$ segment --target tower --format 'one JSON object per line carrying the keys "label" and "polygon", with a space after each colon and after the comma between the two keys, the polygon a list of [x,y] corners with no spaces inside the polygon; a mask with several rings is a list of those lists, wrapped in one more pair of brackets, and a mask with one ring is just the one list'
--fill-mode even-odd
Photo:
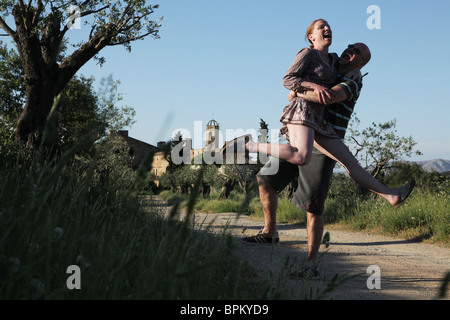
{"label": "tower", "polygon": [[213,119],[207,123],[206,130],[206,148],[208,148],[208,146],[212,144],[211,148],[219,148],[219,123]]}

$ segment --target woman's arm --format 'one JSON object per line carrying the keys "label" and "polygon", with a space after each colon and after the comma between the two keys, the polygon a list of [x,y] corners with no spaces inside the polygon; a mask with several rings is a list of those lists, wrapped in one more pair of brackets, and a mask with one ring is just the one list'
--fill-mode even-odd
{"label": "woman's arm", "polygon": [[298,92],[290,91],[288,98],[290,102],[295,97],[299,97],[311,102],[313,102],[321,104],[328,105],[336,103],[347,100],[348,97],[347,92],[342,86],[336,85],[330,90],[332,93],[332,97],[323,99],[321,100],[318,93],[314,91],[309,90],[307,91]]}

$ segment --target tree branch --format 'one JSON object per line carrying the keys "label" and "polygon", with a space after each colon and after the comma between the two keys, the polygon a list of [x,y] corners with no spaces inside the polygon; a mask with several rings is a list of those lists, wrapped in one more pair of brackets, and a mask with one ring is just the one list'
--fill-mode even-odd
{"label": "tree branch", "polygon": [[106,26],[106,33],[96,33],[88,42],[83,45],[69,56],[59,65],[61,79],[61,83],[68,82],[70,79],[82,66],[99,52],[100,52],[102,48],[106,46],[110,40],[111,34],[111,30],[113,26],[111,24]]}
{"label": "tree branch", "polygon": [[365,146],[366,145],[359,143],[353,136],[351,137],[354,141],[360,148],[356,149],[355,158],[358,156],[359,152],[363,150]]}
{"label": "tree branch", "polygon": [[3,34],[0,36],[10,36],[14,39],[15,39],[16,33],[15,31],[11,29],[5,21],[0,17],[0,27],[7,32],[7,34]]}
{"label": "tree branch", "polygon": [[[31,7],[32,1],[34,0],[29,0],[27,7],[27,11],[29,11]],[[40,2],[39,0],[38,3]]]}
{"label": "tree branch", "polygon": [[106,9],[110,6],[108,5],[105,6],[97,10],[93,10],[85,11],[80,14],[80,17],[85,17],[85,16],[97,13]]}
{"label": "tree branch", "polygon": [[[36,11],[34,15],[32,21],[32,25],[34,26],[38,24],[39,18],[41,14],[45,8],[45,5],[43,5],[42,1],[38,1],[36,7]],[[31,0],[29,4],[30,6],[31,2]]]}
{"label": "tree branch", "polygon": [[[132,6],[132,2],[130,1],[125,9],[122,14],[118,21],[117,25],[119,25],[120,22],[123,21],[123,20]],[[126,22],[121,24],[122,26],[126,24]],[[118,28],[120,29],[123,27]]]}
{"label": "tree branch", "polygon": [[97,25],[96,24],[92,26],[89,36],[89,40],[92,39],[92,36],[95,29]]}
{"label": "tree branch", "polygon": [[116,42],[112,43],[106,45],[108,46],[113,46],[125,44],[131,42],[142,39],[146,37],[151,34],[157,33],[157,30],[153,30],[153,31],[147,33],[140,36],[130,38],[119,42]]}

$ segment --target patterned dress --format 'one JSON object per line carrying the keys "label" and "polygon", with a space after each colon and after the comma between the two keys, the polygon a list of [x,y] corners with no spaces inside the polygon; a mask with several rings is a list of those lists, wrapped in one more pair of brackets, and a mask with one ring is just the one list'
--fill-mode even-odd
{"label": "patterned dress", "polygon": [[[283,84],[288,90],[299,91],[304,91],[301,87],[301,81],[307,81],[312,82],[329,88],[337,82],[338,55],[334,53],[328,54],[332,59],[331,65],[324,61],[319,51],[311,48],[303,48],[297,55],[294,61],[286,73],[283,79]],[[311,127],[317,132],[331,138],[338,138],[334,129],[330,126],[326,120],[328,107],[323,105],[307,101],[296,96],[283,110],[280,120],[283,124],[281,132],[289,141],[287,124],[292,124],[305,125]]]}

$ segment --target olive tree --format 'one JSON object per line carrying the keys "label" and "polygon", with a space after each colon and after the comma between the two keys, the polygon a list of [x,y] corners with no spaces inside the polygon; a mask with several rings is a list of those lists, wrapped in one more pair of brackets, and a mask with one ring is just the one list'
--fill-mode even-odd
{"label": "olive tree", "polygon": [[355,157],[364,165],[366,169],[370,168],[372,176],[376,178],[386,169],[390,168],[394,164],[405,159],[405,157],[411,157],[412,154],[421,155],[420,151],[414,149],[417,144],[412,136],[406,137],[402,137],[397,134],[396,125],[397,123],[395,119],[382,123],[374,123],[361,131],[356,128],[361,121],[354,115],[349,128],[349,134],[345,137],[354,153]]}
{"label": "olive tree", "polygon": [[[26,142],[28,146],[35,147],[39,145],[47,117],[52,107],[54,100],[65,87],[78,70],[90,60],[98,56],[99,52],[107,46],[114,46],[123,45],[127,50],[131,50],[131,42],[149,37],[158,38],[161,19],[151,20],[151,16],[159,5],[152,5],[145,1],[140,0],[126,1],[93,0],[77,1],[58,0],[52,1],[30,0],[26,2],[19,0],[15,1],[1,0],[0,5],[0,27],[6,33],[1,36],[9,36],[15,44],[21,59],[23,68],[26,97],[25,107],[20,115],[15,128],[16,138]],[[73,26],[74,18],[82,20],[82,28],[89,31],[86,40],[76,44],[71,44],[76,48],[73,52],[61,57],[61,49],[67,40],[67,31]]]}

